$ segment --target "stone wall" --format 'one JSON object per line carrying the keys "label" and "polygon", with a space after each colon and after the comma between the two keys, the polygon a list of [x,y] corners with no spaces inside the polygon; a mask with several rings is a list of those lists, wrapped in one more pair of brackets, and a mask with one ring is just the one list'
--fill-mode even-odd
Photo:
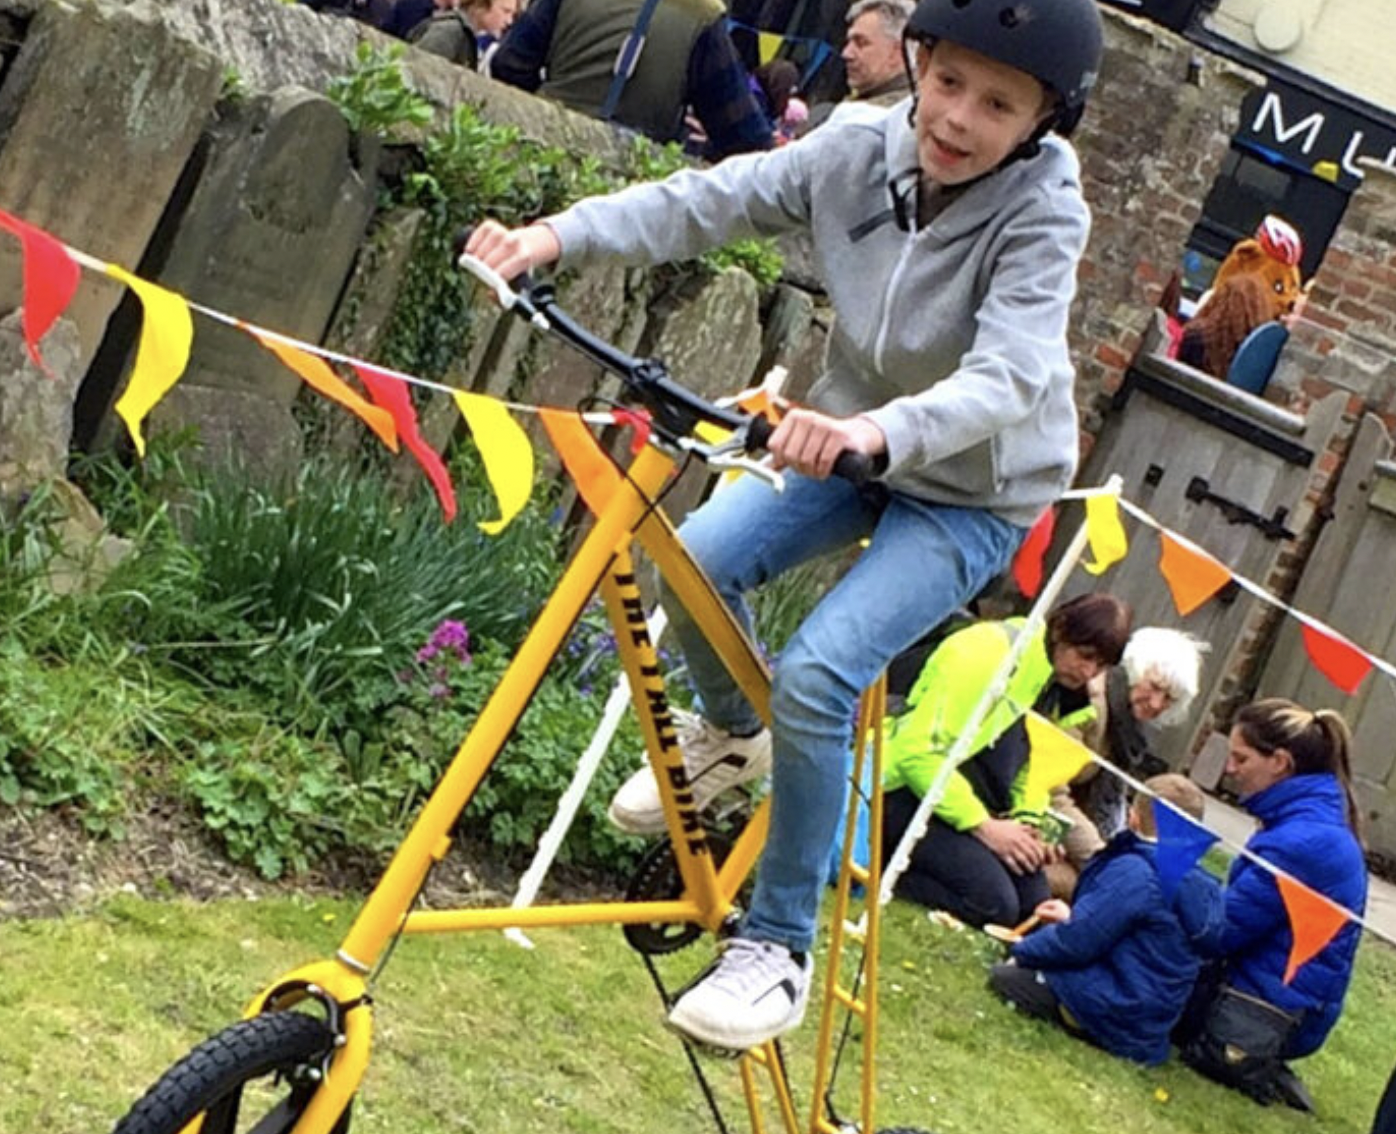
{"label": "stone wall", "polygon": [[[371,156],[319,97],[332,78],[349,70],[359,42],[385,42],[369,28],[271,0],[180,0],[0,0],[0,21],[22,46],[5,54],[0,86],[0,204],[75,244],[239,316],[374,358],[411,242],[412,219],[374,214]],[[1259,79],[1155,26],[1106,9],[1107,53],[1101,84],[1077,139],[1095,219],[1071,331],[1086,448],[1100,427],[1099,405],[1118,385],[1226,150],[1241,98]],[[783,286],[758,309],[755,289],[731,284],[655,301],[643,274],[600,273],[572,282],[577,301],[599,329],[667,352],[681,376],[706,385],[720,345],[723,386],[735,385],[772,360],[792,366],[791,388],[798,396],[817,369],[828,316],[799,286]],[[1320,273],[1307,327],[1297,333],[1269,395],[1298,407],[1334,385],[1354,391],[1354,405],[1393,418],[1390,346],[1396,303],[1391,191],[1364,186]],[[298,384],[237,334],[199,319],[195,363],[163,412],[201,421],[228,446],[253,445],[294,460],[298,440],[288,407]],[[525,136],[620,164],[626,144],[608,127],[411,50],[404,60],[411,82],[445,112],[462,99],[480,104],[489,120],[516,125]],[[87,274],[71,316],[80,342],[78,428],[84,443],[100,435],[128,364],[140,316],[117,286]],[[473,345],[450,380],[492,392],[516,388],[526,335],[481,302]],[[543,359],[538,390],[559,400],[591,393],[598,376],[567,359]],[[0,313],[17,301],[17,260],[10,240],[0,240]],[[443,411],[428,432],[443,442],[455,419]]]}

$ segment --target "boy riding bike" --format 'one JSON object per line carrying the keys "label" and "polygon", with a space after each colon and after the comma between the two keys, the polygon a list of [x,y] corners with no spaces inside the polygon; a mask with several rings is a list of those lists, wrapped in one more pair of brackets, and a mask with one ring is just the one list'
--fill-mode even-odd
{"label": "boy riding bike", "polygon": [[[699,1041],[725,1050],[754,1047],[797,1025],[804,1015],[824,869],[840,815],[856,700],[891,660],[1005,570],[1028,525],[1070,484],[1077,459],[1077,423],[1065,326],[1089,226],[1075,155],[1063,138],[1077,124],[1099,67],[1102,32],[1092,0],[921,0],[906,30],[912,98],[890,110],[847,111],[797,144],[584,202],[517,231],[486,222],[466,249],[507,278],[548,263],[600,258],[634,265],[686,258],[735,238],[808,229],[837,315],[823,375],[810,394],[811,408],[790,410],[768,441],[774,464],[791,472],[782,494],[752,477],[742,478],[688,517],[680,534],[730,606],[746,619],[743,593],[808,559],[866,538],[870,545],[803,623],[776,663],[769,733],[683,610],[668,604],[703,710],[682,736],[685,766],[699,804],[770,769],[773,778],[770,828],[749,913],[714,965],[689,987],[670,1012],[670,1025]],[[612,818],[631,831],[656,830],[660,805],[652,774],[645,769],[624,786],[612,805]],[[876,457],[885,467],[879,481],[860,486],[829,474],[844,450]]]}

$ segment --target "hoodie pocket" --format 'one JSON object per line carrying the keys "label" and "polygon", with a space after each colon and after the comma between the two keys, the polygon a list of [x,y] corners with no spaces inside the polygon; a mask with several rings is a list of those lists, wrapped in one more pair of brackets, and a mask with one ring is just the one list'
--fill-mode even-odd
{"label": "hoodie pocket", "polygon": [[998,453],[998,438],[991,438],[935,464],[927,471],[930,478],[962,495],[981,501],[995,497],[1002,491],[1004,484]]}

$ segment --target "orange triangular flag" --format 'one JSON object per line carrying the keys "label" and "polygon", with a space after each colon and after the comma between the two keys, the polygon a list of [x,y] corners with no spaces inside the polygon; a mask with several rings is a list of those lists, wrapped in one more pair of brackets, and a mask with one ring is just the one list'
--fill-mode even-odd
{"label": "orange triangular flag", "polygon": [[1159,568],[1170,588],[1176,606],[1181,616],[1187,616],[1206,602],[1231,580],[1231,573],[1225,566],[1193,546],[1186,545],[1166,532],[1160,532],[1161,548]]}
{"label": "orange triangular flag", "polygon": [[768,390],[759,387],[756,391],[737,397],[737,405],[747,413],[753,416],[762,416],[773,425],[779,422],[780,414]]}
{"label": "orange triangular flag", "polygon": [[1310,660],[1321,673],[1346,694],[1353,695],[1372,667],[1371,658],[1354,645],[1336,634],[1323,631],[1306,623],[1301,623],[1303,641]]}
{"label": "orange triangular flag", "polygon": [[251,327],[246,327],[249,333],[315,390],[354,413],[395,453],[400,450],[396,426],[392,414],[380,407],[369,403],[334,372],[325,360],[300,348],[266,335]]}
{"label": "orange triangular flag", "polygon": [[1289,984],[1300,967],[1324,949],[1349,920],[1349,914],[1322,895],[1308,887],[1284,875],[1276,875],[1278,887],[1288,914],[1293,935],[1293,943],[1283,979],[1284,984]]}
{"label": "orange triangular flag", "polygon": [[543,425],[588,508],[595,514],[600,514],[620,484],[620,475],[614,464],[602,449],[577,412],[541,407],[538,412]]}
{"label": "orange triangular flag", "polygon": [[1055,518],[1055,509],[1049,506],[1034,524],[1012,560],[1012,575],[1021,593],[1027,598],[1035,598],[1040,590],[1044,573],[1044,559],[1054,534]]}

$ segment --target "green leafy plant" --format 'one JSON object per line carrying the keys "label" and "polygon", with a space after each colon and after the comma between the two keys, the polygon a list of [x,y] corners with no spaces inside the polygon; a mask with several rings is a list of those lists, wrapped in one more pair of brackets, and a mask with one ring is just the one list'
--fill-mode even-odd
{"label": "green leafy plant", "polygon": [[422,128],[431,123],[434,113],[431,103],[417,92],[405,78],[400,63],[405,47],[399,43],[382,50],[362,41],[356,51],[356,67],[346,75],[332,79],[326,93],[340,108],[352,130],[367,132],[389,140],[396,137],[403,126]]}

